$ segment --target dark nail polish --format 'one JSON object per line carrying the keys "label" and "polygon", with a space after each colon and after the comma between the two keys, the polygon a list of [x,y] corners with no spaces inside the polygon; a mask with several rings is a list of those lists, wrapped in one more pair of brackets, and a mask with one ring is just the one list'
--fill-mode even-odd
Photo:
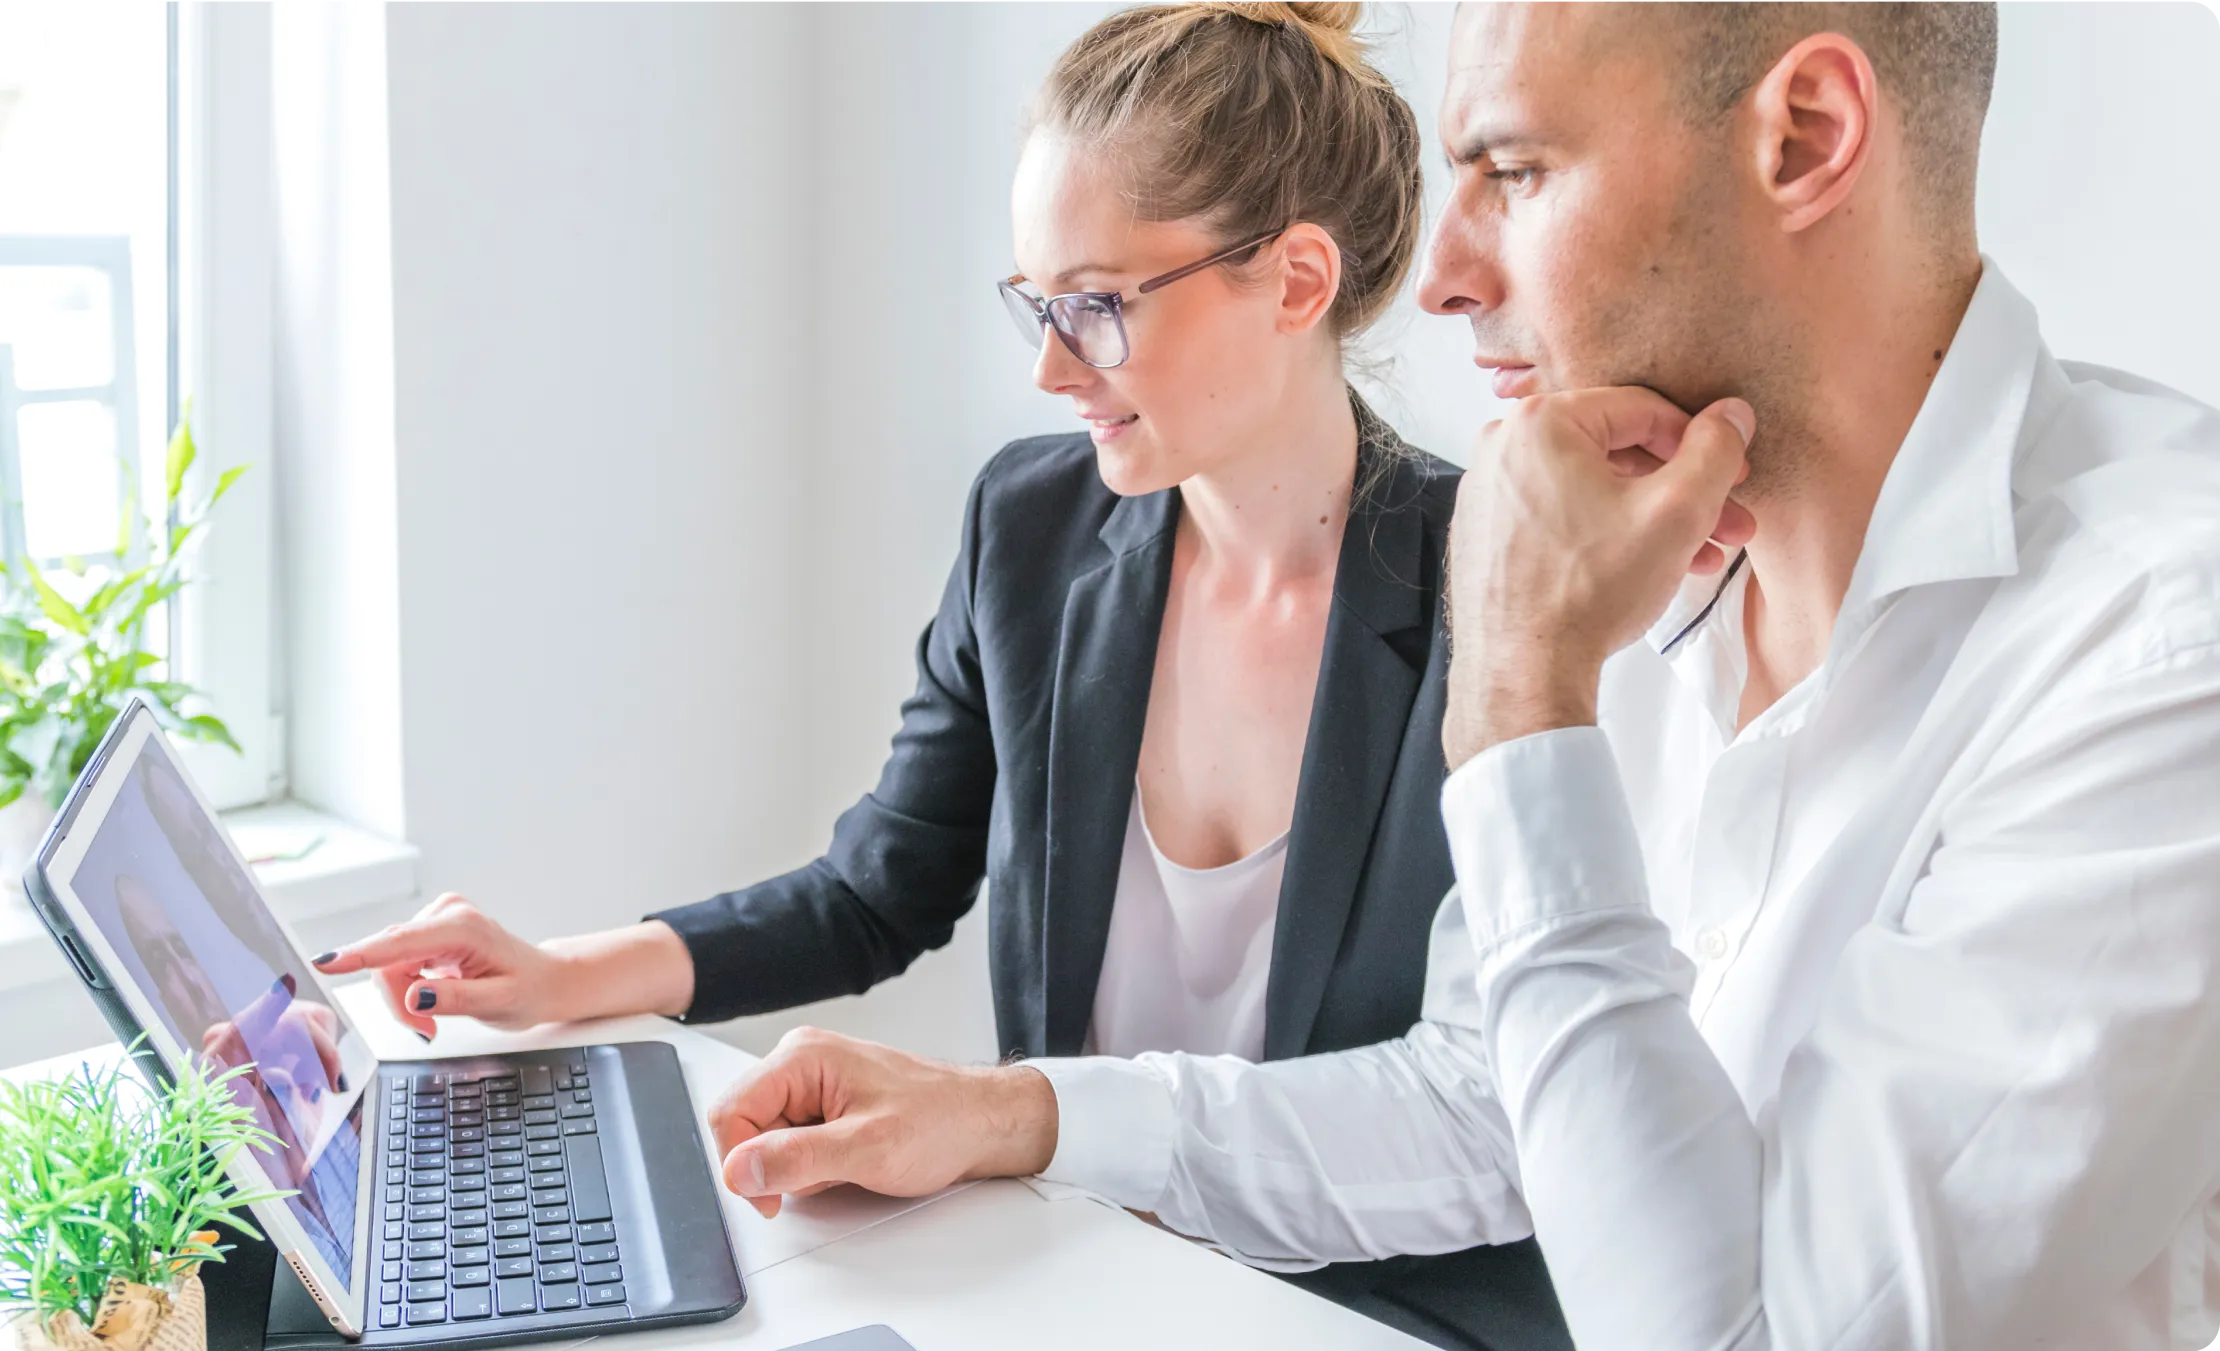
{"label": "dark nail polish", "polygon": [[436,1002],[436,991],[429,987],[419,988],[415,1004],[416,1010],[420,1012],[432,1010]]}
{"label": "dark nail polish", "polygon": [[312,964],[322,966],[334,961],[339,954],[335,951],[328,951],[312,958]]}
{"label": "dark nail polish", "polygon": [[423,1032],[414,1030],[412,1027],[411,1031],[420,1038],[419,1039],[427,1044],[431,1043],[431,1037]]}

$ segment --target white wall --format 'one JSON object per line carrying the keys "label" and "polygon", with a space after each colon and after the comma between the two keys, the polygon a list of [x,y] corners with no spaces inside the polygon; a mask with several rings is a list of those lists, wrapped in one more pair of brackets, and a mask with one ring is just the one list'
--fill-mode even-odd
{"label": "white wall", "polygon": [[616,923],[804,859],[811,848],[795,785],[805,763],[803,632],[809,408],[810,209],[805,196],[808,15],[786,5],[395,5],[388,15],[404,781],[407,825],[428,889],[459,889],[533,936]]}

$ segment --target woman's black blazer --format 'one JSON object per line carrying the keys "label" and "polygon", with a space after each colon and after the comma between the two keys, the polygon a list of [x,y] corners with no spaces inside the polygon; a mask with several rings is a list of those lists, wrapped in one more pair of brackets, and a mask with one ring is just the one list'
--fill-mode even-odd
{"label": "woman's black blazer", "polygon": [[[987,880],[993,1003],[1001,1052],[1014,1057],[1079,1054],[1086,1036],[1107,937],[1171,570],[1178,490],[1121,498],[1102,483],[1089,437],[1077,434],[1017,440],[988,461],[970,489],[958,559],[916,655],[920,674],[876,788],[838,818],[826,855],[792,873],[657,915],[683,938],[696,968],[691,1022],[717,1021],[866,990],[947,941]],[[1419,1019],[1430,924],[1453,878],[1437,799],[1445,776],[1440,736],[1447,651],[1441,580],[1458,470],[1405,445],[1358,400],[1360,485],[1344,531],[1288,846],[1267,987],[1264,1056],[1269,1060],[1355,1047],[1400,1037]],[[1539,1314],[1554,1339],[1453,1335],[1451,1345],[1564,1346],[1553,1294],[1529,1244],[1330,1270],[1304,1282],[1351,1302],[1394,1270],[1474,1258],[1487,1268],[1466,1273],[1521,1308],[1482,1293],[1479,1315],[1508,1332]]]}

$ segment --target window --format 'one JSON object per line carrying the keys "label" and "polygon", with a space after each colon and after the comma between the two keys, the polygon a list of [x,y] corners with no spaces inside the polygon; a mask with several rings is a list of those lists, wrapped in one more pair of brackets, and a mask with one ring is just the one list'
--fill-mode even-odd
{"label": "window", "polygon": [[182,396],[191,396],[202,459],[188,493],[199,497],[224,467],[258,465],[225,500],[193,566],[193,582],[147,630],[151,647],[173,659],[171,676],[200,686],[246,753],[193,745],[180,749],[196,778],[221,807],[261,801],[283,790],[281,735],[271,715],[268,247],[270,225],[267,15],[263,6],[151,5],[126,7],[0,3],[0,553],[37,562],[64,595],[91,590],[80,567],[137,562],[144,532],[124,529],[131,513],[160,498],[164,446]]}

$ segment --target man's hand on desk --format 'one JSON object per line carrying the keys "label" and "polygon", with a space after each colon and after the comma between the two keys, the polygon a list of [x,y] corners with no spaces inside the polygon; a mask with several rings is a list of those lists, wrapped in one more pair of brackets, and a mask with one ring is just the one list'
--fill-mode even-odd
{"label": "man's hand on desk", "polygon": [[774,1051],[727,1090],[708,1113],[726,1185],[766,1216],[777,1215],[783,1195],[807,1195],[844,1182],[894,1197],[924,1195],[965,1179],[1036,1174],[1048,1166],[1058,1139],[1054,1089],[1041,1073],[1025,1067],[972,1068],[943,1064],[829,1032],[804,1028],[788,1034]]}

